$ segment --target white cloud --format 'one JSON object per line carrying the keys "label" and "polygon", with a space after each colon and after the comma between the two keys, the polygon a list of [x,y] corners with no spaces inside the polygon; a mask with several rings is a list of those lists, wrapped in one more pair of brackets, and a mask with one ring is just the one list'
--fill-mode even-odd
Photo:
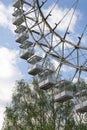
{"label": "white cloud", "polygon": [[22,75],[17,65],[17,60],[18,52],[15,50],[11,50],[7,48],[3,47],[0,47],[0,115],[3,115],[1,116],[0,117],[0,128],[2,125],[3,119],[4,113],[3,113],[5,109],[5,106],[9,104],[11,100],[12,92],[13,88],[15,84],[15,81],[22,78]]}
{"label": "white cloud", "polygon": [[2,124],[4,120],[4,114],[5,108],[4,107],[0,107],[0,130],[1,130]]}
{"label": "white cloud", "polygon": [[6,28],[10,29],[12,32],[14,30],[14,26],[12,24],[12,16],[13,8],[9,5],[10,6],[4,5],[1,1],[0,3],[0,26]]}
{"label": "white cloud", "polygon": [[1,60],[0,65],[0,73],[1,71],[0,76],[0,80],[2,78],[3,81],[3,78],[6,79],[12,78],[11,79],[16,76],[16,69],[15,71],[16,67],[15,66],[16,62],[16,58],[18,54],[18,52],[14,50],[10,50],[4,47],[1,47],[0,50],[0,62]]}

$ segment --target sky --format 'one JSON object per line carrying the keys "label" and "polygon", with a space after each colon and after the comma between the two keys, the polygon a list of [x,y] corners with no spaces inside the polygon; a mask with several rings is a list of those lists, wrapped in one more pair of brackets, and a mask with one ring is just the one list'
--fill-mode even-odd
{"label": "sky", "polygon": [[[19,50],[18,43],[15,42],[15,37],[14,28],[15,28],[12,24],[12,14],[13,10],[12,5],[12,0],[0,0],[0,129],[1,129],[4,117],[5,106],[6,107],[9,103],[10,105],[12,93],[15,85],[15,81],[23,78],[27,81],[29,82],[30,78],[30,77],[27,72],[28,65],[24,60],[20,59],[19,54]],[[87,24],[87,0],[80,0],[78,7],[77,13],[74,18],[73,21],[71,29],[72,30],[74,31],[76,29],[78,30],[77,33]],[[62,1],[58,7],[54,10],[55,18],[50,19],[50,22],[58,20],[56,19],[56,15],[60,16],[59,17],[59,19],[66,9],[67,3],[68,5],[69,0],[62,0]],[[65,22],[65,24],[59,29],[63,30],[66,26],[67,22]],[[48,11],[50,7],[46,9],[45,10],[46,13]],[[49,1],[51,2],[53,0]],[[82,28],[79,27],[82,26]]]}

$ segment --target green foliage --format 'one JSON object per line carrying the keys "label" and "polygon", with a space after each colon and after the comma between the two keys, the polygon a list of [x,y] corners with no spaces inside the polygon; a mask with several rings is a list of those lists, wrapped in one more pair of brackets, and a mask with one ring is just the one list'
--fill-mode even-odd
{"label": "green foliage", "polygon": [[[51,89],[47,91],[43,91],[39,89],[37,80],[34,79],[32,84],[30,85],[23,80],[16,82],[16,86],[13,94],[11,106],[7,107],[5,113],[5,118],[3,128],[3,130],[77,130],[75,129],[82,130],[87,130],[87,115],[85,115],[85,118],[84,122],[78,121],[77,123],[73,112],[74,105],[73,101],[67,101],[63,103],[55,103],[54,101],[54,97],[55,91],[54,93],[54,88],[51,88]],[[74,87],[72,88],[75,88],[75,84]],[[80,120],[80,115],[79,118]]]}

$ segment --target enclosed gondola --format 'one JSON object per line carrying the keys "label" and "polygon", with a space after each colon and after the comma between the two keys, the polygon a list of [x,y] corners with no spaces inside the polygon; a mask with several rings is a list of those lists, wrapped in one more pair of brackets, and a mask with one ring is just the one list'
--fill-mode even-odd
{"label": "enclosed gondola", "polygon": [[19,15],[13,19],[13,24],[17,26],[21,25],[25,20],[25,18],[23,14],[21,15]]}
{"label": "enclosed gondola", "polygon": [[17,15],[21,15],[25,12],[24,11],[23,9],[15,9],[13,13],[11,14],[15,17],[19,16]]}
{"label": "enclosed gondola", "polygon": [[31,56],[27,61],[29,62],[27,63],[34,64],[40,61],[42,58],[41,56],[34,54],[36,55]]}
{"label": "enclosed gondola", "polygon": [[40,82],[39,80],[39,88],[45,90],[46,90],[52,87],[56,84],[56,80],[54,76],[52,75],[48,75],[50,76],[44,77],[43,78]]}
{"label": "enclosed gondola", "polygon": [[43,71],[43,69],[42,65],[41,65],[38,63],[34,65],[33,64],[30,68],[29,66],[28,73],[29,74],[34,75],[34,76],[38,74],[42,71]]}
{"label": "enclosed gondola", "polygon": [[87,91],[86,86],[84,89],[79,91],[80,92],[77,92],[75,96],[76,96],[76,103],[75,108],[76,112],[82,113],[87,112]]}
{"label": "enclosed gondola", "polygon": [[29,38],[29,35],[27,31],[25,31],[17,35],[16,42],[21,43],[22,43]]}
{"label": "enclosed gondola", "polygon": [[20,8],[21,4],[22,6],[25,0],[13,0],[13,7],[18,8]]}
{"label": "enclosed gondola", "polygon": [[19,34],[23,32],[27,29],[26,26],[22,25],[18,26],[15,30],[15,33],[18,33]]}
{"label": "enclosed gondola", "polygon": [[72,85],[71,87],[71,82],[63,80],[62,81],[57,83],[55,86],[58,90],[57,93],[56,93],[54,98],[56,98],[54,100],[56,101],[54,102],[58,102],[62,103],[73,98],[73,91],[71,89]]}
{"label": "enclosed gondola", "polygon": [[29,48],[25,49],[22,49],[20,52],[20,58],[27,60],[27,59],[33,55],[34,55],[34,51],[32,47]]}

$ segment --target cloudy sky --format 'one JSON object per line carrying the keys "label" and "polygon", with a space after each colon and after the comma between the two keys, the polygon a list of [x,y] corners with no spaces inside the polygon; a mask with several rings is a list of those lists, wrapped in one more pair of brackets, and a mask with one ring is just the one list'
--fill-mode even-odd
{"label": "cloudy sky", "polygon": [[11,97],[14,85],[15,85],[15,81],[20,79],[23,78],[28,80],[27,68],[27,64],[22,60],[19,57],[19,51],[17,43],[15,43],[15,36],[13,32],[14,28],[14,26],[12,24],[12,15],[11,17],[12,11],[13,9],[11,5],[12,5],[12,1],[10,0],[1,0],[0,3],[0,130],[2,125],[3,119],[4,113],[3,113],[5,109],[5,106],[9,104],[11,100]]}
{"label": "cloudy sky", "polygon": [[[12,15],[11,15],[13,11],[12,4],[12,0],[0,0],[0,130],[3,122],[5,106],[9,104],[11,100],[11,97],[12,93],[15,83],[15,81],[20,79],[23,78],[28,81],[29,80],[29,76],[27,73],[28,64],[23,60],[19,58],[19,50],[18,45],[15,41],[14,27],[12,24]],[[77,13],[74,17],[71,28],[71,30],[74,30],[76,26],[78,30],[80,24],[80,27],[82,22],[82,29],[84,25],[87,24],[87,6],[87,0],[80,0],[80,3],[78,7]],[[53,22],[57,20],[58,17],[56,17],[56,15],[59,16],[59,19],[67,9],[64,5],[66,4],[66,3],[64,4],[56,7],[53,13],[55,14],[55,20],[54,18],[50,19],[50,23],[51,21],[53,25]],[[67,22],[65,22],[63,26],[59,29],[63,30],[66,26]],[[44,12],[48,12],[50,7],[49,8]],[[65,0],[67,3],[68,1],[69,0]],[[64,2],[64,0],[63,1],[63,4]]]}

